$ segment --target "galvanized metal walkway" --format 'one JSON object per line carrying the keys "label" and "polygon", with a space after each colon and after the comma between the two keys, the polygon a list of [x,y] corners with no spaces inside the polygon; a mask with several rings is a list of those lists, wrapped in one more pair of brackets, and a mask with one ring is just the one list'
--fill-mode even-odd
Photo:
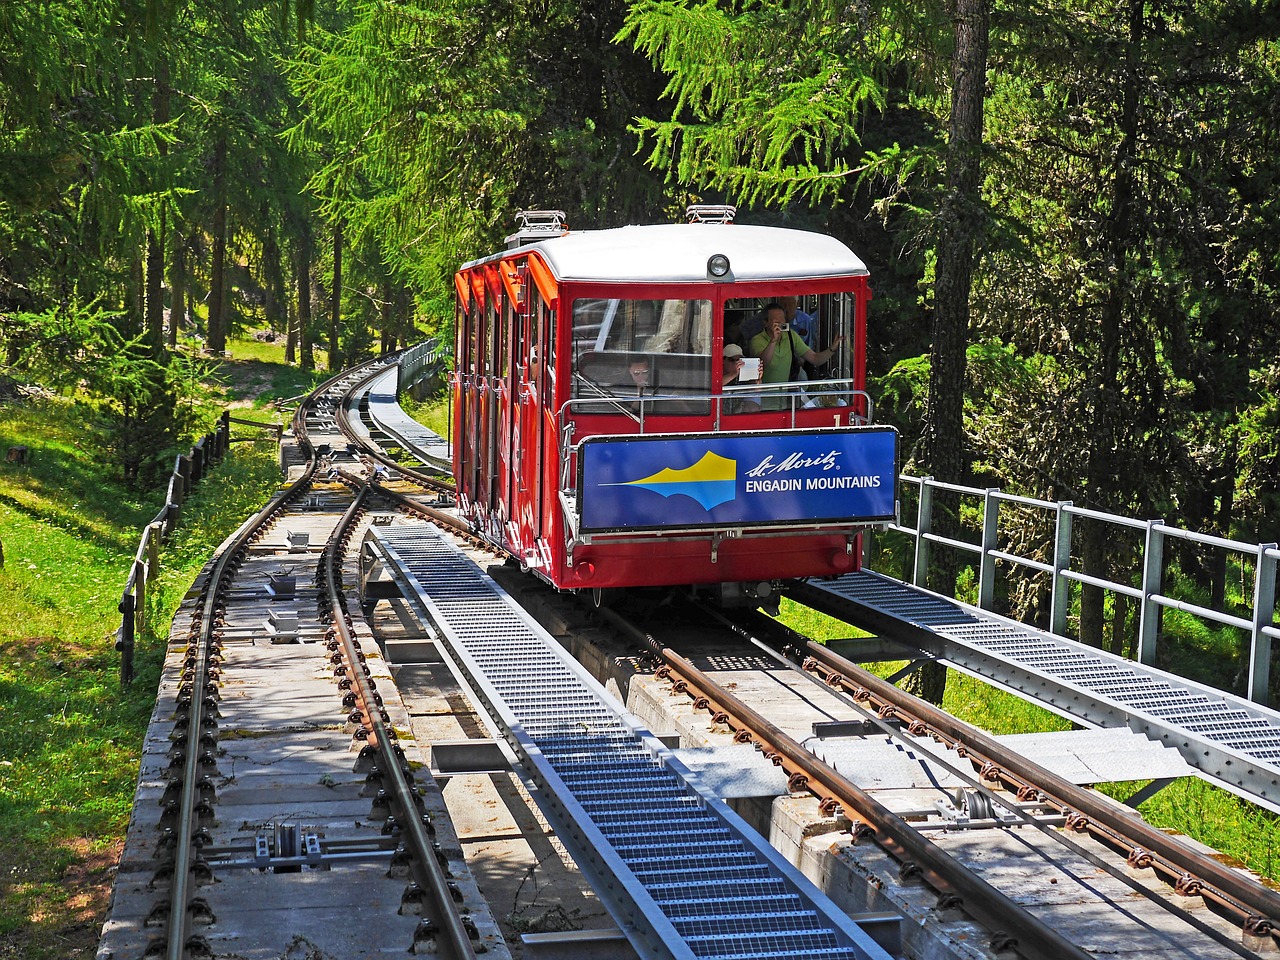
{"label": "galvanized metal walkway", "polygon": [[841,960],[887,960],[891,956],[720,800],[699,788],[697,780],[665,746],[644,729],[550,636],[448,539],[426,528],[377,528],[368,543],[408,589],[407,599],[436,630],[443,654],[504,730],[544,811],[641,958],[748,958],[821,957]]}
{"label": "galvanized metal walkway", "polygon": [[1280,812],[1280,713],[1239,698],[1048,633],[865,570],[827,582],[806,584],[796,591],[797,598],[842,615],[852,623],[919,646],[957,668],[1040,703],[1055,712],[1089,727],[1126,727],[1172,746],[1206,779],[1273,811]]}
{"label": "galvanized metal walkway", "polygon": [[[448,442],[406,414],[399,404],[396,392],[397,368],[392,364],[380,375],[370,382],[363,395],[367,398],[367,409],[370,420],[376,429],[428,466],[447,471],[451,469],[451,456]],[[359,406],[363,401],[357,400]]]}

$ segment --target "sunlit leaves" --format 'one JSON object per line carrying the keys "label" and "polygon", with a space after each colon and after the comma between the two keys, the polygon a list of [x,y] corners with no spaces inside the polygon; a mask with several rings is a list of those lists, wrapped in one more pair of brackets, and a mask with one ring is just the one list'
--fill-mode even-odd
{"label": "sunlit leaves", "polygon": [[678,184],[719,187],[743,202],[761,201],[784,204],[798,198],[813,202],[846,199],[859,171],[860,124],[867,113],[883,111],[887,104],[887,74],[901,60],[901,36],[871,8],[821,3],[802,12],[771,3],[720,4],[712,0],[645,0],[634,5],[618,40],[632,42],[668,79],[664,94],[671,106],[668,120],[642,116],[634,125],[649,163]]}

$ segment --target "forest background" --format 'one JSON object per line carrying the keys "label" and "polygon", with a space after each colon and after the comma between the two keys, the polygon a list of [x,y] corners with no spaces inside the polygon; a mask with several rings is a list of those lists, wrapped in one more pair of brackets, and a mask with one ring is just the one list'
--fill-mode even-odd
{"label": "forest background", "polygon": [[[106,575],[69,591],[66,556],[133,549],[132,533],[102,537],[76,511],[84,500],[122,501],[122,531],[153,515],[128,498],[161,480],[183,443],[208,429],[204,391],[233,336],[271,329],[301,376],[321,363],[336,369],[428,335],[451,336],[454,267],[498,248],[520,208],[563,208],[573,229],[680,219],[689,200],[737,203],[740,221],[819,229],[845,240],[870,266],[873,289],[869,360],[877,411],[902,430],[905,470],[1261,542],[1280,540],[1280,5],[1272,0],[851,0],[569,2],[564,0],[3,0],[0,4],[0,401],[24,384],[75,406],[58,425],[39,419],[48,460],[29,467],[61,511],[25,549],[50,576],[31,591],[45,619],[17,624],[22,643],[0,643],[0,667],[31,666],[18,682],[0,669],[2,811],[12,835],[0,860],[0,957],[69,956],[94,949],[86,908],[75,877],[106,866],[127,815],[148,694],[123,699],[109,678],[115,656],[98,636],[69,643],[60,609],[104,603]],[[1127,653],[1136,629],[1133,607],[1085,589],[1072,618],[1080,638]],[[1254,592],[1225,565],[1182,554],[1168,559],[1214,609]],[[1116,578],[1134,565],[1130,549],[1081,524],[1083,568]],[[1273,817],[1236,832],[1266,838],[1251,864],[1274,877]],[[89,682],[93,712],[68,711],[70,683]],[[1043,589],[1007,599],[1043,622]],[[87,451],[119,475],[105,486],[84,465]],[[209,513],[241,517],[257,493]],[[48,928],[44,953],[30,945],[34,927]],[[1199,806],[1182,803],[1185,820],[1209,820]],[[259,481],[275,482],[274,458],[266,455]],[[197,568],[218,536],[192,548]],[[1,501],[0,522],[28,510]],[[24,598],[0,594],[6,613]]]}
{"label": "forest background", "polygon": [[[824,230],[846,241],[869,265],[875,291],[869,358],[880,410],[902,429],[908,470],[1257,541],[1280,539],[1280,306],[1276,294],[1280,249],[1280,5],[1259,0],[1057,0],[1012,4],[978,0],[484,2],[465,0],[10,0],[0,6],[0,354],[11,376],[82,396],[94,411],[102,445],[129,483],[156,477],[175,443],[201,429],[191,396],[234,332],[260,311],[286,344],[285,358],[309,370],[322,347],[332,369],[451,328],[451,273],[459,262],[495,250],[521,207],[563,208],[573,229],[679,218],[688,200],[737,203],[741,220]],[[1133,615],[1086,591],[1078,613],[1082,638],[1123,648]],[[1084,569],[1102,573],[1132,561],[1120,545],[1081,529]],[[1227,570],[1188,562],[1190,570],[1220,602]],[[1021,613],[1043,618],[1034,590]]]}

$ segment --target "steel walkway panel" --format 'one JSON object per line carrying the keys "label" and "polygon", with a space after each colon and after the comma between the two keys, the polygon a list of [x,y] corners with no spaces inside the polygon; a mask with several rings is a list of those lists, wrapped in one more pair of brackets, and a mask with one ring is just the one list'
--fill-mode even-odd
{"label": "steel walkway panel", "polygon": [[1056,713],[1090,727],[1126,727],[1174,747],[1203,778],[1275,812],[1280,812],[1280,713],[1226,693],[1037,629],[866,570],[833,580],[800,585],[793,595],[844,612],[852,622],[915,643],[954,667],[1040,703]]}
{"label": "steel walkway panel", "polygon": [[449,444],[437,434],[408,415],[399,404],[397,393],[398,368],[393,364],[379,376],[370,382],[367,391],[369,417],[379,431],[399,441],[404,449],[426,465],[447,470],[451,467],[451,453]]}
{"label": "steel walkway panel", "polygon": [[[402,585],[405,597],[441,633],[444,657],[501,728],[535,786],[532,791],[640,956],[659,958],[779,958],[820,956],[837,960],[889,960],[889,954],[718,798],[707,792],[679,759],[619,704],[577,662],[447,538],[427,524],[373,528],[373,544]],[[760,897],[761,884],[773,884],[779,895]]]}

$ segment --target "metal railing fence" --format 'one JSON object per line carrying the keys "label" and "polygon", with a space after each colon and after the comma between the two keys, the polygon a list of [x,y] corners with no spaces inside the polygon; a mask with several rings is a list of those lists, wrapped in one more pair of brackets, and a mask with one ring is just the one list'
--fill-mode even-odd
{"label": "metal railing fence", "polygon": [[397,362],[397,395],[411,391],[419,382],[436,374],[439,370],[439,363],[446,355],[446,346],[440,341],[433,338],[410,347],[401,352]]}
{"label": "metal railing fence", "polygon": [[137,633],[145,631],[147,622],[147,599],[152,585],[160,571],[160,548],[163,540],[170,536],[179,522],[182,505],[193,488],[206,474],[211,466],[225,456],[231,443],[230,424],[234,422],[280,432],[280,426],[233,418],[224,410],[214,431],[196,440],[187,454],[177,456],[170,478],[163,507],[144,529],[118,607],[122,620],[116,634],[115,649],[121,653],[120,675],[122,686],[128,685],[134,677],[133,657]]}
{"label": "metal railing fence", "polygon": [[[937,543],[977,557],[977,607],[992,611],[997,597],[996,563],[1001,561],[1046,575],[1049,580],[1049,631],[1067,638],[1072,583],[1096,587],[1134,600],[1139,607],[1135,657],[1140,664],[1155,665],[1161,632],[1161,608],[1177,609],[1208,622],[1244,631],[1249,637],[1246,694],[1254,703],[1268,703],[1272,640],[1280,638],[1276,622],[1277,574],[1280,551],[1276,543],[1248,543],[1174,527],[1161,520],[1139,520],[1080,507],[1069,501],[1053,502],[1004,493],[997,488],[969,487],[901,474],[903,489],[916,489],[916,526],[893,523],[886,530],[910,538],[910,581],[917,586],[927,586],[931,547]],[[1253,576],[1252,614],[1246,617],[1182,600],[1165,593],[1166,547],[1173,540],[1236,554],[1245,574],[1251,565]],[[1082,570],[1073,551],[1073,521],[1078,518],[1139,534],[1138,565],[1128,580],[1115,580]],[[1001,548],[1001,507],[1009,504],[1042,514],[1050,533],[1038,552],[1048,560]],[[938,491],[957,495],[963,511],[969,505],[977,519],[977,542],[944,536],[935,531],[933,502]],[[865,557],[871,561],[873,537],[864,539]]]}

